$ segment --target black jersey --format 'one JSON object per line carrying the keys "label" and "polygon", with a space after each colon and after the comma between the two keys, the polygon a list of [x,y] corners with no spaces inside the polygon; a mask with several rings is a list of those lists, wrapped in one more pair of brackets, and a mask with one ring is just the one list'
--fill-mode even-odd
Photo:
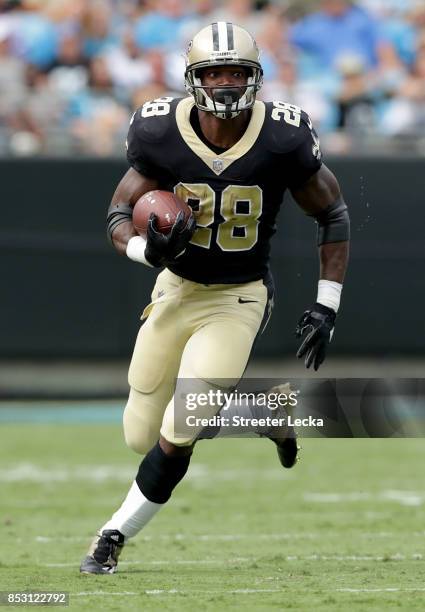
{"label": "black jersey", "polygon": [[264,278],[268,271],[270,240],[275,231],[275,220],[286,190],[300,185],[317,172],[321,165],[321,156],[319,142],[308,115],[295,106],[280,102],[267,103],[256,101],[249,124],[241,139],[229,149],[219,155],[200,139],[190,122],[190,115],[195,102],[191,97],[181,99],[163,98],[147,103],[135,112],[131,121],[127,143],[127,154],[130,165],[145,176],[158,179],[159,189],[173,191],[190,205],[196,217],[197,229],[184,254],[168,267],[174,273],[187,279],[204,284],[225,283],[242,283]]}

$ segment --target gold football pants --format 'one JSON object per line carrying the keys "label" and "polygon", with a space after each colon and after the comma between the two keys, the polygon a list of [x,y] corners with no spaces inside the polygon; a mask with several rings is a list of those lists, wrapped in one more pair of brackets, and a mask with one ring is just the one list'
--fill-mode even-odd
{"label": "gold football pants", "polygon": [[[159,438],[159,433],[168,441],[179,446],[193,444],[203,427],[195,427],[184,437],[174,431],[175,415],[174,391],[177,379],[192,379],[198,393],[220,388],[224,390],[235,386],[243,375],[256,336],[265,326],[271,313],[270,289],[260,280],[238,285],[205,285],[186,280],[166,269],[158,276],[152,295],[152,301],[141,316],[146,319],[139,332],[129,370],[130,393],[123,417],[125,439],[128,446],[138,453],[144,454],[152,448]],[[202,408],[202,417],[211,418],[221,409],[210,405]]]}

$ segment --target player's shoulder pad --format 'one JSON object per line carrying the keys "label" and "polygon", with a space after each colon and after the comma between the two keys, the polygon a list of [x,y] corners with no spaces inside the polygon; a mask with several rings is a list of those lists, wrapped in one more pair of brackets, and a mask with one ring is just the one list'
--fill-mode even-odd
{"label": "player's shoulder pad", "polygon": [[306,140],[311,141],[313,135],[317,136],[310,118],[306,112],[296,105],[282,101],[265,102],[266,109],[265,122],[266,134],[269,146],[274,153],[288,153],[298,148]]}
{"label": "player's shoulder pad", "polygon": [[165,141],[169,132],[175,123],[175,113],[176,107],[181,98],[164,97],[149,101],[136,110],[131,117],[129,129],[129,140],[136,137],[139,142],[143,142],[151,144]]}

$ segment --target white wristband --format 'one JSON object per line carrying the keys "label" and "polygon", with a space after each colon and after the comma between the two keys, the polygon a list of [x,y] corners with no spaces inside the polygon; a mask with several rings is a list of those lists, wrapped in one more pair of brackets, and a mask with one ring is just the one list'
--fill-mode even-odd
{"label": "white wristband", "polygon": [[126,253],[129,258],[133,261],[144,264],[150,267],[153,267],[146,259],[145,255],[146,241],[143,237],[139,236],[133,236],[129,241],[126,248]]}
{"label": "white wristband", "polygon": [[332,309],[337,313],[340,303],[342,288],[342,284],[333,281],[323,280],[319,280],[318,285],[317,302]]}

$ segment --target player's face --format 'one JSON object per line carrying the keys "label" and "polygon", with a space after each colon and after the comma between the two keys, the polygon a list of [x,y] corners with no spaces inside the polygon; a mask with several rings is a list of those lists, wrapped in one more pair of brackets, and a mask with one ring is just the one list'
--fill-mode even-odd
{"label": "player's face", "polygon": [[245,68],[238,66],[218,66],[205,68],[201,74],[201,83],[211,99],[218,103],[225,104],[230,109],[229,101],[234,105],[244,94],[246,89],[248,74]]}
{"label": "player's face", "polygon": [[229,66],[220,66],[214,67],[205,68],[200,75],[202,84],[205,88],[226,87],[244,87],[247,83],[248,74],[245,68],[236,66],[235,67]]}

